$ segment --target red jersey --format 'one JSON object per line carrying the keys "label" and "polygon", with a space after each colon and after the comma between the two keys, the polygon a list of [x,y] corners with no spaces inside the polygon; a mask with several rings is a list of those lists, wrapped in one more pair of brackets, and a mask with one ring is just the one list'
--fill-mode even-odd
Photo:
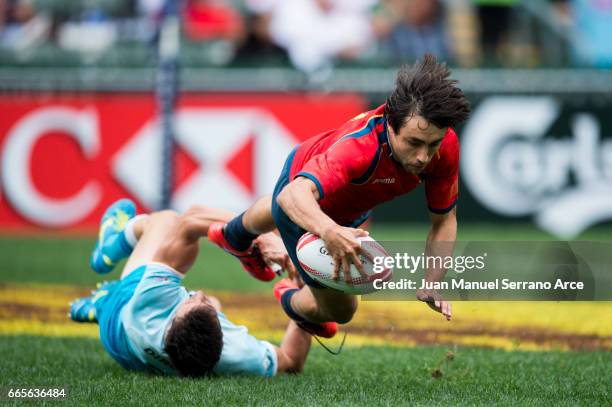
{"label": "red jersey", "polygon": [[416,175],[405,170],[392,156],[387,136],[386,120],[383,115],[385,105],[361,114],[334,130],[313,137],[298,146],[293,159],[290,172],[290,179],[300,176],[310,178],[316,185],[320,195],[319,203],[322,210],[338,224],[347,225],[360,218],[377,205],[412,191],[423,181],[425,186],[428,208],[433,213],[446,213],[455,206],[458,193],[459,142],[455,133],[450,127],[446,133],[437,153],[422,173]]}

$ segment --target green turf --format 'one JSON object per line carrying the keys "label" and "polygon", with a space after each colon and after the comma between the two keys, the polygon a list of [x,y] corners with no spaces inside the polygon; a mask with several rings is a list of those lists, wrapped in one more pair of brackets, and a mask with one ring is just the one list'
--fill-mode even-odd
{"label": "green turf", "polygon": [[[317,348],[313,351],[304,373],[298,376],[286,375],[270,380],[252,377],[239,377],[190,380],[157,377],[126,372],[106,355],[98,341],[85,339],[26,337],[0,337],[0,387],[69,386],[69,401],[64,405],[121,405],[125,404],[154,405],[276,405],[280,406],[325,405],[362,405],[367,406],[390,405],[568,405],[610,405],[610,375],[612,360],[610,353],[513,352],[467,348],[455,350],[454,361],[444,361],[448,349],[440,347],[424,347],[413,349],[371,347],[346,349],[340,356],[334,357]],[[434,378],[431,373],[438,368],[442,377]]]}
{"label": "green turf", "polygon": [[[423,347],[408,349],[386,347],[348,348],[338,357],[332,357],[315,345],[305,372],[299,376],[284,376],[270,380],[248,377],[218,378],[195,381],[126,373],[104,352],[99,340],[0,335],[0,388],[38,386],[69,386],[70,397],[66,405],[219,405],[276,405],[283,406],[322,405],[450,405],[612,405],[611,387],[612,357],[611,352],[514,352],[469,348],[456,350],[454,361],[444,361],[448,349],[443,347]],[[102,278],[88,269],[87,258],[93,244],[93,238],[61,237],[18,237],[0,236],[0,282],[34,282],[91,285]],[[204,242],[200,259],[186,280],[188,286],[230,290],[264,291],[270,287],[247,276],[231,257]],[[542,240],[551,237],[531,227],[521,226],[495,227],[484,225],[460,229],[460,240]],[[404,225],[396,228],[374,228],[371,234],[380,240],[423,240],[427,231],[427,225]],[[610,240],[610,228],[591,231],[580,238],[591,240]],[[434,379],[431,373],[439,368],[443,376]],[[0,406],[7,401],[0,397]]]}
{"label": "green turf", "polygon": [[[0,237],[0,282],[34,282],[85,285],[91,286],[102,279],[118,278],[119,273],[115,272],[106,276],[98,276],[89,269],[88,258],[94,243],[94,237],[75,237],[57,236],[35,237],[13,237],[5,235]],[[190,287],[226,290],[249,291],[269,291],[269,286],[251,278],[242,270],[236,260],[208,243],[203,241],[201,254],[196,264],[185,280],[185,284]],[[510,225],[504,226],[483,224],[464,226],[459,229],[459,240],[548,240],[551,236],[529,225]],[[376,239],[383,241],[399,240],[410,241],[418,241],[426,239],[428,225],[422,224],[406,224],[395,227],[374,227],[371,232]],[[580,239],[593,240],[608,240],[612,238],[612,228],[605,227],[592,230],[582,235]]]}

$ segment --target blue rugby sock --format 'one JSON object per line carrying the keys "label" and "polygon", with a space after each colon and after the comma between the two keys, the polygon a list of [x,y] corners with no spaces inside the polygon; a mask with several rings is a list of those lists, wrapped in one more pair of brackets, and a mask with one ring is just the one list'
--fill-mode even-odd
{"label": "blue rugby sock", "polygon": [[288,289],[282,294],[280,302],[282,307],[286,314],[293,320],[297,322],[303,322],[306,320],[298,314],[291,306],[291,299],[294,294],[300,290],[296,288],[294,289]]}
{"label": "blue rugby sock", "polygon": [[243,219],[244,212],[227,223],[224,229],[224,237],[234,249],[241,251],[247,250],[251,245],[253,240],[259,236],[250,232],[245,228],[242,220]]}

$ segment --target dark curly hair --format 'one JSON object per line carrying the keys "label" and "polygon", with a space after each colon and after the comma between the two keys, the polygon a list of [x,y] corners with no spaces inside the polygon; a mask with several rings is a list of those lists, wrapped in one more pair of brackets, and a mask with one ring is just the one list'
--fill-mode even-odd
{"label": "dark curly hair", "polygon": [[183,377],[200,377],[210,373],[219,360],[223,344],[221,326],[215,310],[209,306],[202,306],[194,309],[181,318],[175,318],[166,335],[164,350],[168,355],[173,366]]}
{"label": "dark curly hair", "polygon": [[418,61],[412,65],[406,65],[401,67],[397,75],[395,91],[387,98],[385,109],[385,116],[390,126],[395,132],[399,132],[409,118],[414,115],[419,115],[440,128],[453,127],[467,119],[470,113],[470,106],[461,89],[456,86],[457,81],[448,79],[451,72],[445,63],[438,63],[436,58],[430,54],[426,54],[423,61]]}

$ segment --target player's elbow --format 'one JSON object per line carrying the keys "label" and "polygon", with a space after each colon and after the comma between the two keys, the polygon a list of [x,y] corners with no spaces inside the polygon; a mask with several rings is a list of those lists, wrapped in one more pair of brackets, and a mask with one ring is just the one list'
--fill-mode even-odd
{"label": "player's elbow", "polygon": [[297,374],[302,373],[304,368],[305,362],[305,358],[291,357],[284,352],[283,351],[280,355],[279,362],[279,369],[283,372],[293,374]]}
{"label": "player's elbow", "polygon": [[290,367],[287,371],[288,373],[295,374],[299,374],[303,372],[304,366],[305,365],[304,361],[294,361]]}
{"label": "player's elbow", "polygon": [[291,189],[293,188],[291,184],[285,186],[277,196],[276,198],[276,202],[279,207],[285,211],[287,211],[292,205],[293,204],[292,193]]}
{"label": "player's elbow", "polygon": [[300,177],[286,185],[281,191],[276,198],[276,203],[286,212],[290,211],[302,200],[310,194],[316,201],[318,198],[318,191],[314,183],[310,180],[306,178]]}

